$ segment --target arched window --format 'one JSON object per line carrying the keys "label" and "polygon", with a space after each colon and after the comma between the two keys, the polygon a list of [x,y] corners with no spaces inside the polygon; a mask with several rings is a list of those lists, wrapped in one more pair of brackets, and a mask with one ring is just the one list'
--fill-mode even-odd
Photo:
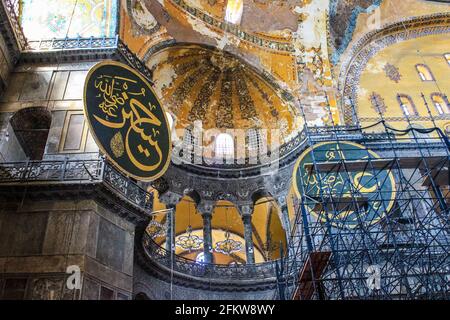
{"label": "arched window", "polygon": [[449,113],[449,103],[446,96],[440,93],[434,93],[432,94],[431,95],[431,99],[437,111],[440,115]]}
{"label": "arched window", "polygon": [[248,149],[248,154],[250,158],[255,158],[257,157],[259,153],[259,149],[260,139],[258,129],[249,129],[247,132],[246,140],[246,144]]}
{"label": "arched window", "polygon": [[183,150],[185,150],[189,152],[193,152],[194,150],[195,141],[192,128],[187,127],[189,128],[185,128],[184,134],[183,145]]}
{"label": "arched window", "polygon": [[450,66],[450,53],[445,53],[444,56],[445,59]]}
{"label": "arched window", "polygon": [[225,133],[221,133],[216,137],[215,148],[215,152],[216,158],[226,158],[234,156],[234,141],[233,137],[229,134]]}
{"label": "arched window", "polygon": [[235,24],[240,24],[243,13],[243,0],[228,0],[225,17],[225,21]]}
{"label": "arched window", "polygon": [[407,95],[403,94],[399,94],[397,97],[398,101],[403,112],[406,117],[415,116],[417,116],[418,115],[417,110],[411,97]]}
{"label": "arched window", "polygon": [[445,132],[448,137],[450,137],[450,124],[446,124],[445,128]]}
{"label": "arched window", "polygon": [[416,67],[416,69],[422,81],[433,81],[435,80],[433,75],[430,69],[424,64],[417,64]]}

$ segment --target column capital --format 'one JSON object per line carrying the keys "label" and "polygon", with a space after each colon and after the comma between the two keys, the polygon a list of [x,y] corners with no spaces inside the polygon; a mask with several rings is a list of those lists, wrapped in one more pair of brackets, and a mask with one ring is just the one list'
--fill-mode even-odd
{"label": "column capital", "polygon": [[177,204],[181,201],[182,197],[181,195],[169,191],[159,196],[159,199],[161,203],[165,204],[168,208],[172,207],[176,207]]}
{"label": "column capital", "polygon": [[203,216],[201,217],[211,217],[213,213],[214,209],[214,203],[212,202],[208,202],[204,201],[206,202],[200,202],[197,207],[198,212]]}
{"label": "column capital", "polygon": [[251,204],[247,205],[243,205],[239,206],[239,210],[241,214],[241,215],[243,219],[246,215],[247,216],[251,217],[253,213],[253,205],[249,205]]}
{"label": "column capital", "polygon": [[281,196],[276,199],[277,204],[282,208],[286,206],[287,206],[287,200],[286,196]]}

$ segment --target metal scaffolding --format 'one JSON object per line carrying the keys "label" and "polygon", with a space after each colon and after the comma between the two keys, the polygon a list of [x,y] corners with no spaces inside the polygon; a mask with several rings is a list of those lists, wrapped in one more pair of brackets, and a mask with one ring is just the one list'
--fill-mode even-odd
{"label": "metal scaffolding", "polygon": [[365,128],[353,127],[306,128],[310,147],[299,162],[294,181],[297,187],[296,218],[291,230],[288,255],[277,267],[279,282],[276,299],[308,300],[313,299],[450,299],[450,273],[449,172],[450,146],[448,138],[436,125],[429,129],[418,128],[411,122],[406,130],[395,129],[380,116],[380,121]]}

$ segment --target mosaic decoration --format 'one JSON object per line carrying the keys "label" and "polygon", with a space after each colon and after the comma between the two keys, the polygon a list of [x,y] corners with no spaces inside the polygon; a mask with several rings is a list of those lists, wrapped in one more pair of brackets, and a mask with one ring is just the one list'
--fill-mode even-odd
{"label": "mosaic decoration", "polygon": [[[370,168],[367,159],[375,160],[380,157],[374,152],[361,145],[351,142],[326,142],[317,144],[304,152],[297,162],[294,170],[293,183],[295,191],[300,199],[304,195],[306,208],[313,217],[325,223],[329,221],[332,226],[339,228],[356,228],[363,225],[367,226],[377,223],[388,214],[394,204],[395,190],[395,181],[391,171],[380,169],[375,176],[373,172],[377,169],[365,170]],[[348,167],[351,162],[364,169],[351,171],[339,170],[340,163],[345,160]],[[317,169],[313,168],[313,158],[316,164],[324,164],[329,163],[336,170]],[[330,197],[334,198],[333,203],[339,203],[339,207],[329,207],[326,202]],[[358,206],[354,206],[357,201]],[[359,160],[360,164],[356,164]]]}
{"label": "mosaic decoration", "polygon": [[166,230],[165,226],[160,223],[154,219],[152,219],[148,226],[146,230],[149,236],[153,239],[155,239],[161,237],[165,237],[166,235]]}
{"label": "mosaic decoration", "polygon": [[[341,55],[345,52],[353,37],[359,15],[364,13],[369,14],[373,13],[376,9],[380,7],[382,0],[367,0],[363,1],[359,0],[346,0],[348,1],[330,0],[330,16],[332,29],[345,26],[345,32],[334,32],[339,34],[335,35],[339,40],[336,44],[335,42],[336,48],[332,55],[331,60],[333,64],[338,64]],[[338,13],[338,5],[344,6],[344,10],[341,9]],[[343,13],[344,17],[340,17],[340,13]],[[360,5],[356,2],[361,2],[361,5]],[[350,15],[347,18],[346,15]]]}
{"label": "mosaic decoration", "polygon": [[48,39],[69,37],[74,38],[80,37],[84,38],[93,37],[112,37],[116,34],[117,22],[117,0],[60,0],[56,1],[50,0],[28,0],[22,2],[22,13],[20,17],[21,23],[26,37],[30,40],[40,40],[44,37]]}
{"label": "mosaic decoration", "polygon": [[165,0],[167,1],[186,12],[186,13],[195,17],[201,20],[208,25],[214,28],[217,28],[232,34],[241,40],[248,42],[254,45],[273,50],[288,52],[292,53],[295,52],[294,46],[290,43],[276,41],[264,38],[257,35],[249,33],[241,29],[236,25],[230,23],[226,23],[221,20],[214,17],[195,7],[189,5],[186,1],[182,0]]}
{"label": "mosaic decoration", "polygon": [[232,86],[232,77],[230,72],[226,72],[223,77],[221,89],[221,97],[218,110],[216,120],[216,127],[221,128],[233,128],[233,122],[232,93],[233,95]]}
{"label": "mosaic decoration", "polygon": [[149,12],[144,3],[143,0],[133,0],[128,2],[129,5],[127,9],[131,12],[133,19],[139,27],[143,29],[144,32],[152,33],[156,31],[159,27],[158,23],[154,16]]}
{"label": "mosaic decoration", "polygon": [[401,80],[401,75],[398,68],[396,66],[389,63],[388,63],[384,66],[383,70],[385,71],[387,77],[391,80],[397,83]]}
{"label": "mosaic decoration", "polygon": [[440,21],[447,21],[450,17],[450,13],[441,13],[409,19],[402,22],[401,24],[395,23],[386,26],[381,30],[376,30],[365,35],[351,49],[349,53],[349,58],[343,61],[341,69],[341,75],[346,75],[339,78],[339,86],[342,96],[350,97],[354,104],[353,106],[347,102],[344,107],[344,120],[346,124],[351,124],[354,122],[353,115],[353,107],[358,109],[358,91],[361,74],[366,68],[368,61],[383,49],[400,42],[412,39],[416,39],[424,36],[450,33],[450,27],[447,25],[442,25]]}
{"label": "mosaic decoration", "polygon": [[149,84],[138,72],[123,64],[111,61],[105,61],[92,68],[86,78],[84,94],[85,115],[90,129],[99,147],[108,157],[111,162],[126,174],[142,181],[153,181],[165,173],[169,165],[172,145],[169,126],[165,112]]}
{"label": "mosaic decoration", "polygon": [[276,129],[283,128],[281,139],[290,135],[303,124],[303,120],[298,113],[294,102],[287,100],[288,96],[283,96],[283,90],[269,82],[253,68],[229,53],[196,45],[179,45],[166,48],[156,53],[147,61],[147,65],[154,75],[153,82],[164,103],[177,118],[177,128],[187,128],[196,121],[201,121],[204,129],[245,129],[264,127],[268,129]]}
{"label": "mosaic decoration", "polygon": [[185,250],[190,252],[193,251],[198,250],[202,247],[203,243],[203,239],[196,235],[191,234],[193,231],[191,226],[190,226],[186,229],[187,235],[179,236],[176,242],[176,246],[177,246]]}
{"label": "mosaic decoration", "polygon": [[226,255],[230,255],[236,252],[242,251],[243,245],[241,242],[234,240],[230,238],[230,232],[226,230],[225,235],[225,240],[216,243],[215,250],[216,252],[221,253]]}

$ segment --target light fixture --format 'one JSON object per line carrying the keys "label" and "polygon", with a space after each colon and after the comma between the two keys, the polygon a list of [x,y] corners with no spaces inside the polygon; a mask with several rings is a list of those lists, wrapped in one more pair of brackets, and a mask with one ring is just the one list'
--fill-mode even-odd
{"label": "light fixture", "polygon": [[230,238],[230,232],[226,230],[225,235],[225,240],[216,243],[215,251],[226,255],[230,255],[233,253],[238,252],[242,250],[242,243],[238,241],[231,239]]}
{"label": "light fixture", "polygon": [[[215,247],[215,251],[226,255],[230,255],[233,253],[241,251],[243,246],[241,242],[231,239],[229,230],[227,230],[225,232],[225,240],[217,242]],[[228,220],[228,206],[226,209],[226,220],[227,228],[229,229]]]}
{"label": "light fixture", "polygon": [[175,241],[176,246],[177,246],[189,252],[197,250],[201,248],[203,244],[203,240],[201,237],[192,234],[193,230],[191,225],[190,216],[190,204],[189,202],[188,208],[189,212],[188,219],[189,226],[186,230],[187,235],[180,236],[176,242]]}
{"label": "light fixture", "polygon": [[243,0],[228,0],[225,17],[225,21],[235,24],[240,24],[243,13]]}
{"label": "light fixture", "polygon": [[189,252],[197,250],[201,248],[203,243],[203,239],[196,235],[192,235],[192,228],[193,227],[189,226],[186,231],[187,235],[182,236],[178,237],[178,239],[176,242],[176,246],[177,246]]}

